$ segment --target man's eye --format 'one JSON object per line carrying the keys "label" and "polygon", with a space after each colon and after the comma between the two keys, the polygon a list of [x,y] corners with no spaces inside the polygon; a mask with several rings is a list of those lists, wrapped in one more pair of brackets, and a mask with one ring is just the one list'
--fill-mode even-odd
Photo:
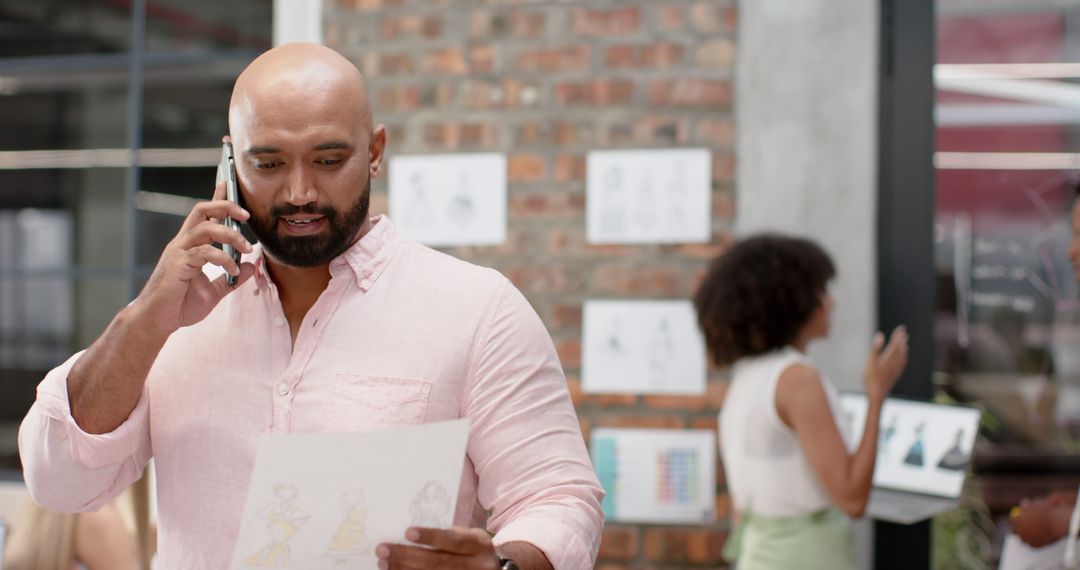
{"label": "man's eye", "polygon": [[341,162],[341,159],[327,159],[321,160],[314,161],[318,164],[324,166],[333,166]]}
{"label": "man's eye", "polygon": [[265,162],[259,162],[255,164],[255,167],[260,170],[267,170],[275,168],[281,164],[280,162],[276,161],[269,161]]}

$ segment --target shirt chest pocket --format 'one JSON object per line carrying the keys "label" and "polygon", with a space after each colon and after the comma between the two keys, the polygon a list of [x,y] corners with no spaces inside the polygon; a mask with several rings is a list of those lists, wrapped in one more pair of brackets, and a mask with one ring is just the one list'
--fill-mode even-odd
{"label": "shirt chest pocket", "polygon": [[431,382],[414,379],[383,377],[338,373],[335,379],[333,408],[338,420],[356,428],[424,423],[431,387]]}

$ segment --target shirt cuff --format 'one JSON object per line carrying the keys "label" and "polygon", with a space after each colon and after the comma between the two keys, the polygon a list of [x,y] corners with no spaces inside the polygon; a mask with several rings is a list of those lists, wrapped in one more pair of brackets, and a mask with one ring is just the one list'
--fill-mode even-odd
{"label": "shirt cuff", "polygon": [[67,379],[71,370],[84,352],[80,352],[58,367],[49,372],[37,388],[36,406],[43,415],[64,425],[72,458],[87,467],[93,469],[118,464],[136,454],[141,440],[147,437],[148,406],[145,386],[139,400],[127,419],[112,431],[104,434],[91,434],[84,431],[76,422],[71,414],[67,386]]}
{"label": "shirt cuff", "polygon": [[562,522],[546,517],[522,517],[507,524],[494,535],[493,542],[496,547],[509,542],[526,542],[541,550],[551,564],[554,570],[585,570],[593,568],[597,548],[588,548],[580,536]]}

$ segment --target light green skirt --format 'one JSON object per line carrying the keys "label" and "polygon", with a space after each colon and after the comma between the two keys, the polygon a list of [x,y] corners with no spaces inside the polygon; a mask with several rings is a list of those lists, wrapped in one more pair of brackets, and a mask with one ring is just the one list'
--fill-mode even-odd
{"label": "light green skirt", "polygon": [[724,553],[725,559],[736,564],[736,570],[787,570],[795,568],[802,570],[854,570],[856,566],[853,534],[850,519],[834,507],[811,515],[800,517],[765,517],[744,513],[733,534],[728,538]]}

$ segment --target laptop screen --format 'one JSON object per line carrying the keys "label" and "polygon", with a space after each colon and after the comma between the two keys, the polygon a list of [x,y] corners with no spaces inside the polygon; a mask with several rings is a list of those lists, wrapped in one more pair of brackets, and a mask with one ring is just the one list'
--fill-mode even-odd
{"label": "laptop screen", "polygon": [[[874,487],[878,487],[952,498],[960,497],[976,438],[980,416],[979,411],[973,408],[938,404],[893,398],[888,398],[883,407],[880,422],[877,460],[873,480]],[[851,450],[857,448],[864,428],[868,404],[864,393],[842,393],[839,400],[842,414],[841,430]]]}

